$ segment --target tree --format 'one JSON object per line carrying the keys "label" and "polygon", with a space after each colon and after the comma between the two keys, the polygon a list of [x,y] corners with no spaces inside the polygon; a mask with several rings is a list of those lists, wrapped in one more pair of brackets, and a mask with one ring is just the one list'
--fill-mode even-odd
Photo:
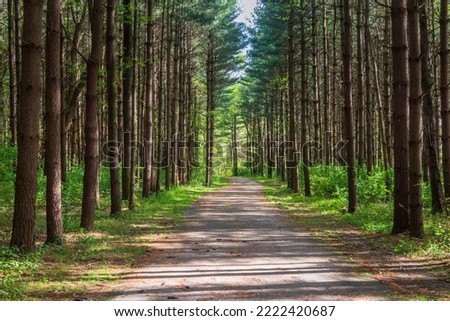
{"label": "tree", "polygon": [[409,109],[409,79],[408,56],[407,21],[407,13],[406,0],[393,0],[391,9],[392,23],[393,80],[393,105],[394,109],[393,113],[394,125],[394,223],[392,233],[397,234],[408,230],[409,226],[409,210],[410,206],[409,187]]}
{"label": "tree", "polygon": [[133,29],[132,31],[133,21],[131,0],[123,0],[123,57],[122,80],[123,92],[122,96],[123,104],[123,156],[122,181],[122,200],[130,200],[132,196],[130,195],[132,150],[131,142],[132,134],[132,117],[131,113],[132,97],[132,87],[133,71],[132,67],[133,49]]}
{"label": "tree", "polygon": [[347,143],[347,156],[348,196],[348,212],[353,214],[356,210],[357,204],[355,164],[354,139],[353,120],[352,86],[352,70],[351,66],[352,56],[352,33],[351,10],[352,3],[351,0],[343,0],[343,35],[342,39],[343,53],[343,75],[344,97],[345,128],[345,132]]}
{"label": "tree", "polygon": [[448,75],[449,69],[449,54],[448,7],[448,0],[441,0],[440,19],[440,81],[441,107],[442,129],[442,146],[443,160],[444,182],[445,197],[450,199],[450,116],[449,93],[449,79]]}
{"label": "tree", "polygon": [[107,5],[106,47],[105,51],[106,61],[107,100],[108,108],[108,159],[110,170],[110,175],[111,215],[117,215],[121,210],[120,179],[118,135],[118,124],[116,98],[115,64],[115,30],[115,0],[108,0]]}
{"label": "tree", "polygon": [[148,18],[147,27],[146,60],[146,76],[145,81],[146,81],[145,104],[145,132],[144,136],[145,148],[145,164],[143,182],[143,197],[145,198],[150,196],[151,190],[152,169],[153,153],[153,96],[154,88],[153,90],[154,67],[153,54],[154,56],[153,13],[153,0],[148,0],[147,5],[147,12]]}
{"label": "tree", "polygon": [[9,120],[9,126],[11,134],[11,139],[10,141],[11,145],[15,146],[17,141],[17,120],[16,109],[17,105],[16,96],[16,73],[15,66],[14,43],[14,24],[13,20],[14,16],[13,9],[13,0],[8,0],[7,4],[8,20],[8,56],[9,78],[9,105],[10,109]]}
{"label": "tree", "polygon": [[97,98],[99,68],[101,63],[102,53],[102,35],[103,13],[103,5],[102,0],[92,0],[89,4],[89,16],[91,27],[91,51],[89,59],[87,61],[87,82],[86,101],[85,124],[85,130],[86,144],[84,161],[85,163],[85,169],[83,181],[83,193],[81,227],[89,230],[93,228],[94,222],[94,216],[96,205],[96,190],[99,178],[98,171],[99,154],[98,143],[98,124],[97,115],[98,105]]}
{"label": "tree", "polygon": [[422,200],[422,134],[421,85],[421,62],[420,39],[419,9],[417,0],[410,0],[408,3],[408,18],[409,52],[410,95],[409,101],[410,129],[409,136],[410,192],[410,205],[409,209],[410,231],[411,236],[419,238],[423,238],[424,234],[422,207],[423,207]]}
{"label": "tree", "polygon": [[24,253],[33,251],[35,243],[35,208],[37,185],[37,175],[39,140],[39,115],[41,95],[41,63],[42,39],[41,35],[43,8],[43,0],[32,0],[24,2],[23,10],[23,34],[22,55],[24,60],[20,85],[23,95],[18,106],[18,117],[17,142],[18,146],[17,169],[15,188],[15,197],[11,247],[17,247]]}
{"label": "tree", "polygon": [[293,0],[290,0],[289,18],[288,25],[288,83],[289,115],[289,136],[290,140],[289,161],[289,169],[290,173],[289,180],[289,186],[294,193],[299,193],[298,168],[297,138],[297,118],[295,102],[295,86],[294,81],[295,73],[294,54],[295,56],[294,35],[294,20],[295,8]]}
{"label": "tree", "polygon": [[444,209],[444,198],[441,177],[438,146],[439,142],[437,136],[436,110],[434,105],[432,92],[433,86],[433,80],[430,70],[433,70],[429,65],[430,59],[430,51],[428,25],[428,17],[425,0],[419,0],[420,16],[421,47],[422,67],[421,71],[422,75],[423,102],[424,128],[424,140],[429,166],[429,176],[432,200],[432,213],[441,213]]}
{"label": "tree", "polygon": [[[307,53],[306,46],[305,21],[305,17],[302,13],[300,31],[301,35],[301,93],[301,135],[302,157],[302,164],[304,183],[304,192],[307,197],[311,196],[311,189],[309,167],[310,166],[309,161],[307,141],[307,74],[307,70],[306,57]],[[301,8],[302,12],[305,12],[305,0],[301,0]]]}
{"label": "tree", "polygon": [[60,124],[61,110],[61,56],[60,52],[61,46],[61,33],[60,28],[61,24],[60,17],[61,15],[60,0],[54,0],[52,1],[47,1],[47,13],[46,26],[47,32],[45,52],[45,58],[46,66],[45,79],[46,83],[45,90],[45,173],[47,177],[46,209],[47,217],[47,243],[61,243],[63,238],[61,194],[61,126],[54,124]]}

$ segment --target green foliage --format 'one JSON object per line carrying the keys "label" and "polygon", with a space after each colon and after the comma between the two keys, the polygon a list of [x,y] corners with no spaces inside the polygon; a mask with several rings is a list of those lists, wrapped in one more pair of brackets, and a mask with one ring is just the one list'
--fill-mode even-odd
{"label": "green foliage", "polygon": [[[311,185],[312,192],[315,196],[324,197],[336,197],[346,199],[348,191],[347,188],[347,171],[345,167],[323,166],[315,166],[310,169]],[[362,168],[357,171],[357,182],[358,198],[361,203],[374,202],[383,202],[390,197],[391,193],[386,186],[386,180],[393,175],[390,170],[388,173],[380,168],[375,168],[371,174],[372,175],[367,175],[366,169]]]}
{"label": "green foliage", "polygon": [[319,166],[311,168],[311,178],[313,197],[308,198],[302,195],[295,195],[286,187],[284,182],[251,176],[248,171],[240,172],[265,185],[265,193],[268,198],[294,215],[301,223],[318,229],[325,233],[335,233],[335,223],[343,224],[357,227],[366,233],[380,235],[380,245],[388,248],[394,253],[413,256],[421,256],[437,258],[447,257],[450,252],[450,221],[446,214],[434,215],[430,214],[429,188],[428,184],[424,184],[424,225],[426,237],[424,240],[411,239],[408,235],[391,236],[393,208],[391,193],[386,187],[386,179],[392,177],[392,171],[386,172],[377,167],[369,177],[364,169],[359,169],[357,177],[357,184],[359,201],[357,213],[351,214],[347,213],[347,174],[345,168]]}
{"label": "green foliage", "polygon": [[[215,177],[211,188],[203,186],[204,171],[194,172],[190,186],[181,186],[153,195],[148,199],[142,199],[138,193],[135,210],[129,211],[124,210],[118,218],[112,219],[109,213],[109,168],[101,167],[100,194],[101,200],[95,215],[95,230],[87,231],[80,228],[81,205],[83,186],[83,167],[75,166],[69,170],[67,182],[63,184],[63,223],[66,239],[63,245],[38,245],[36,252],[28,255],[23,255],[5,245],[9,243],[14,194],[14,169],[16,149],[5,146],[0,148],[1,161],[0,166],[1,180],[0,207],[0,300],[33,299],[46,298],[49,292],[57,292],[69,297],[75,292],[84,293],[88,287],[99,282],[112,281],[121,277],[113,271],[115,265],[122,267],[129,266],[144,254],[148,247],[149,240],[156,235],[166,233],[180,225],[183,220],[183,214],[194,201],[207,192],[227,185],[227,180],[223,177]],[[38,177],[36,234],[39,244],[45,240],[45,177],[39,168]]]}
{"label": "green foliage", "polygon": [[5,211],[13,205],[14,199],[14,191],[15,169],[15,162],[17,155],[17,148],[8,146],[9,145],[0,146],[0,206],[0,214]]}
{"label": "green foliage", "polygon": [[0,286],[0,300],[8,299],[9,300],[22,298],[25,295],[23,286],[19,285],[18,283],[25,275],[30,276],[34,274],[40,267],[46,252],[45,247],[39,248],[36,252],[26,255],[21,255],[18,250],[9,248],[4,246],[0,246],[0,277],[1,281]]}

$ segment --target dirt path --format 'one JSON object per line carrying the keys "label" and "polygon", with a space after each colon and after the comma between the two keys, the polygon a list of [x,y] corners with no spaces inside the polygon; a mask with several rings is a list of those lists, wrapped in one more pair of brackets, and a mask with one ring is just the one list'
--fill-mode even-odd
{"label": "dirt path", "polygon": [[241,178],[233,178],[229,187],[209,194],[201,199],[186,213],[187,219],[182,229],[156,244],[152,244],[145,262],[124,278],[126,288],[112,300],[325,300],[384,300],[395,299],[395,294],[385,285],[377,281],[348,262],[303,230],[297,227],[295,223],[264,199],[261,186],[249,180]]}

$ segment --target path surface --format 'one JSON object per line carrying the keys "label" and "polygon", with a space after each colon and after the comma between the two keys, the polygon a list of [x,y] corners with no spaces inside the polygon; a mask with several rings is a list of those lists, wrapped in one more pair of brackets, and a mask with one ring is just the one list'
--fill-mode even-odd
{"label": "path surface", "polygon": [[202,198],[186,213],[187,219],[181,230],[169,236],[164,241],[151,245],[150,257],[148,265],[137,269],[129,275],[125,276],[126,288],[112,300],[150,300],[154,301],[169,300],[383,300],[394,299],[394,295],[387,286],[380,283],[366,274],[358,273],[355,268],[299,227],[263,197],[263,190],[261,186],[247,179],[234,178],[226,189],[213,192]]}

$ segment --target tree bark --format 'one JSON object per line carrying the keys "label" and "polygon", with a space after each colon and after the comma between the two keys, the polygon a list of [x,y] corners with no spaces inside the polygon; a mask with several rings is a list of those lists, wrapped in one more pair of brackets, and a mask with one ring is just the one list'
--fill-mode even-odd
{"label": "tree bark", "polygon": [[325,160],[325,164],[330,167],[331,163],[331,143],[332,133],[330,130],[329,120],[330,118],[329,112],[330,90],[330,79],[329,72],[330,74],[329,59],[328,30],[328,20],[327,7],[326,0],[323,0],[323,24],[322,28],[323,36],[323,96],[323,107],[324,111],[323,115],[324,121],[324,138]]}
{"label": "tree bark", "polygon": [[370,61],[370,49],[371,37],[369,21],[370,17],[370,0],[365,0],[365,12],[364,31],[365,45],[364,49],[365,71],[365,95],[366,117],[366,144],[367,154],[366,152],[367,172],[369,176],[373,172],[374,160],[373,128],[374,124],[373,111],[373,104],[371,94],[371,80],[370,76],[371,72]]}
{"label": "tree bark", "polygon": [[290,3],[288,27],[288,74],[289,106],[289,133],[290,141],[289,164],[290,177],[289,178],[290,182],[289,186],[294,193],[299,193],[298,168],[297,138],[297,117],[296,112],[294,83],[295,79],[295,66],[294,57],[295,53],[294,38],[294,14],[295,12],[293,0],[291,0]]}
{"label": "tree bark", "polygon": [[131,113],[132,103],[132,80],[133,76],[132,71],[133,35],[132,26],[133,17],[131,9],[131,0],[123,0],[123,50],[123,69],[122,73],[123,81],[123,92],[122,96],[123,102],[123,155],[122,182],[122,199],[128,201],[130,197],[131,163],[132,145],[131,147],[132,133],[132,117]]}
{"label": "tree bark", "polygon": [[363,27],[362,20],[363,0],[358,0],[357,15],[357,96],[358,138],[358,166],[362,169],[364,165],[365,153],[365,113],[364,102],[365,96],[369,94],[364,92],[363,69],[364,64],[363,59]]}
{"label": "tree bark", "polygon": [[392,41],[393,63],[393,103],[394,109],[393,113],[394,125],[394,223],[392,231],[393,234],[398,234],[408,230],[409,226],[409,208],[410,204],[409,191],[409,107],[408,98],[409,100],[409,79],[408,56],[407,21],[407,0],[393,0],[391,9],[392,21]]}
{"label": "tree bark", "polygon": [[8,0],[7,4],[8,16],[8,57],[9,79],[9,128],[11,135],[10,140],[10,144],[14,147],[17,143],[17,117],[16,112],[17,108],[16,93],[17,88],[16,83],[15,56],[14,48],[15,44],[14,31],[14,24],[13,17],[14,19],[13,6],[13,0]]}
{"label": "tree bark", "polygon": [[18,106],[18,133],[17,142],[18,146],[17,169],[15,188],[15,200],[11,243],[11,247],[17,247],[24,253],[32,252],[35,245],[35,224],[37,181],[38,151],[39,145],[39,113],[42,87],[41,74],[41,63],[42,41],[41,32],[42,28],[43,0],[31,0],[24,2],[23,13],[23,34],[22,53],[24,61],[20,86],[23,91],[23,98]]}
{"label": "tree bark", "polygon": [[419,0],[420,14],[421,49],[422,63],[422,80],[424,119],[425,124],[424,129],[424,139],[429,161],[429,173],[432,201],[432,213],[439,213],[444,210],[444,206],[443,202],[444,198],[439,165],[438,138],[436,136],[437,131],[436,112],[433,102],[432,92],[433,82],[429,66],[428,64],[430,60],[430,52],[428,36],[428,24],[427,26],[428,17],[426,9],[426,0]]}
{"label": "tree bark", "polygon": [[440,19],[440,84],[441,106],[442,130],[442,145],[443,161],[444,183],[445,197],[450,199],[450,116],[449,93],[449,79],[448,75],[449,71],[449,44],[448,15],[448,0],[441,0]]}
{"label": "tree bark", "polygon": [[[300,30],[301,34],[301,101],[301,135],[302,157],[302,164],[304,184],[304,190],[305,196],[310,197],[311,193],[309,167],[310,166],[309,161],[307,141],[307,109],[308,105],[307,98],[307,83],[306,46],[305,21],[305,18],[302,14]],[[305,0],[302,0],[301,4],[302,12],[305,12]]]}
{"label": "tree bark", "polygon": [[342,42],[343,50],[343,68],[344,102],[345,124],[345,134],[347,142],[347,159],[348,193],[348,213],[355,213],[357,206],[356,182],[355,167],[354,135],[353,124],[353,114],[352,91],[352,69],[351,65],[352,57],[352,25],[351,14],[352,0],[343,0],[343,33]]}
{"label": "tree bark", "polygon": [[61,6],[59,0],[49,0],[47,3],[47,32],[45,54],[46,69],[45,76],[46,81],[45,94],[45,172],[47,177],[46,196],[46,211],[47,233],[46,243],[62,243],[63,237],[63,233],[61,199],[61,142],[60,127],[61,107],[61,53],[60,55],[61,45],[60,14]]}
{"label": "tree bark", "polygon": [[417,0],[408,0],[408,23],[409,45],[410,96],[409,100],[410,128],[409,138],[410,186],[410,205],[409,209],[410,231],[410,236],[423,239],[424,235],[423,219],[422,210],[423,206],[422,201],[422,123],[421,97],[422,93],[421,82],[421,63],[420,40],[419,9]]}
{"label": "tree bark", "polygon": [[103,5],[102,0],[93,0],[90,6],[91,42],[91,51],[90,56],[87,62],[87,84],[86,101],[85,124],[85,129],[84,133],[86,142],[84,159],[85,165],[85,170],[83,182],[83,194],[81,224],[81,228],[89,230],[93,228],[96,203],[96,194],[99,177],[98,168],[99,157],[97,112],[98,108],[98,96],[97,92],[98,88],[98,78],[101,61],[102,51],[102,43]]}
{"label": "tree bark", "polygon": [[116,0],[108,0],[107,7],[106,46],[105,52],[106,60],[107,103],[108,107],[108,162],[110,170],[110,186],[111,206],[110,213],[112,216],[116,216],[121,212],[121,208],[119,155],[118,122],[116,99],[115,63],[115,33],[114,29],[115,23],[115,12]]}
{"label": "tree bark", "polygon": [[152,177],[153,167],[152,169],[153,153],[153,94],[154,90],[153,86],[154,72],[154,60],[153,11],[153,0],[147,0],[147,14],[148,18],[147,27],[147,32],[146,55],[147,59],[146,64],[146,72],[145,105],[145,127],[144,131],[145,155],[145,162],[143,182],[143,197],[148,198],[151,193]]}

